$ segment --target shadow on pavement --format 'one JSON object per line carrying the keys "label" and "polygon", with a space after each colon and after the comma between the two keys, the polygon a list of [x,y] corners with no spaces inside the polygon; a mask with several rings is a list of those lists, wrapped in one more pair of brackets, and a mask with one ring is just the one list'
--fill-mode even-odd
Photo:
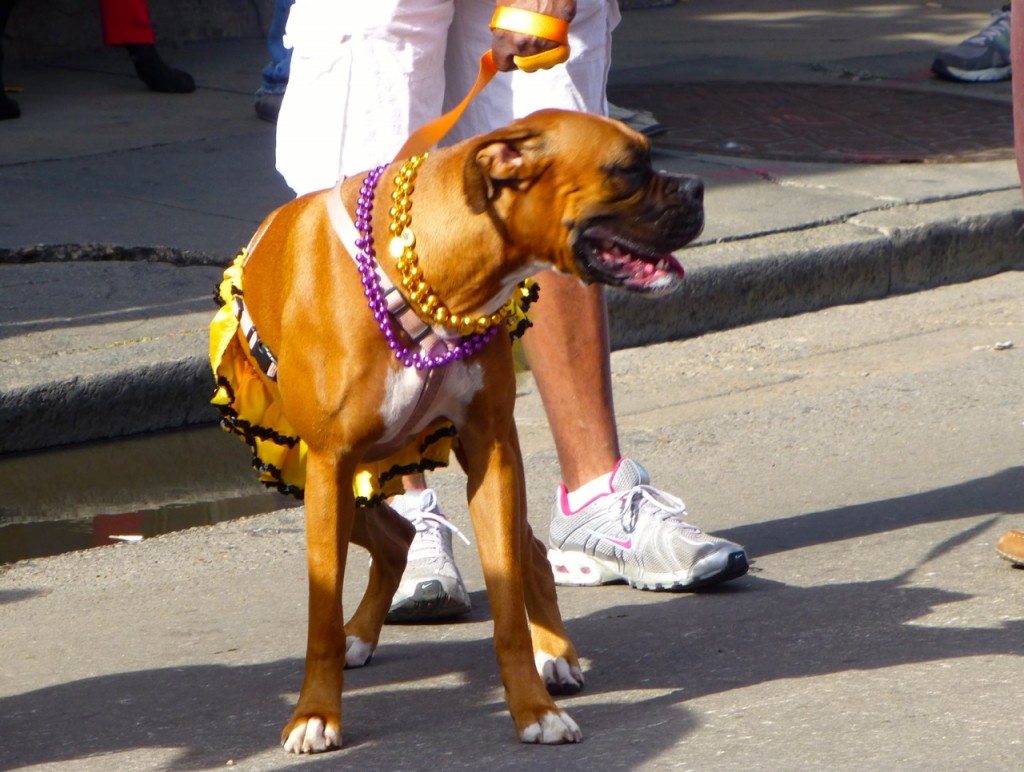
{"label": "shadow on pavement", "polygon": [[[604,765],[622,756],[624,737],[633,769],[685,739],[699,724],[687,703],[698,698],[778,681],[988,655],[1021,655],[1024,619],[984,627],[936,626],[914,623],[942,606],[970,600],[970,594],[907,584],[914,566],[897,566],[892,578],[802,587],[751,576],[711,592],[661,597],[654,602],[613,606],[567,621],[572,637],[589,664],[586,691],[560,702],[584,728],[585,742],[577,748],[537,749],[517,743],[505,708],[490,640],[448,641],[451,625],[423,626],[413,643],[388,642],[388,631],[371,667],[347,672],[345,750],[331,757],[354,765],[409,765],[409,754],[424,746],[424,730],[437,721],[436,748],[445,748],[445,767],[513,769],[539,760]],[[147,749],[181,749],[168,768],[188,770],[220,765],[272,751],[301,681],[302,661],[296,658],[236,666],[206,664],[99,676],[0,699],[4,736],[31,739],[3,749],[17,758],[0,762],[3,769]],[[1013,467],[993,476],[925,493],[734,529],[728,534],[749,544],[755,556],[939,521],[1021,510],[1024,467]],[[934,547],[925,563],[992,525],[988,519]],[[486,599],[479,598],[473,619],[486,623]],[[601,592],[585,588],[562,588],[565,594]],[[452,686],[420,682],[448,676]],[[238,650],[245,652],[245,632],[238,631]]]}
{"label": "shadow on pavement", "polygon": [[[898,576],[891,580],[802,588],[761,580],[747,580],[742,588],[694,597],[666,597],[662,604],[608,608],[569,623],[576,644],[592,663],[584,696],[559,701],[581,725],[586,739],[580,748],[538,749],[517,743],[501,695],[489,641],[383,644],[373,666],[347,674],[345,748],[335,759],[350,764],[387,764],[387,759],[404,759],[423,742],[424,728],[443,714],[443,725],[459,736],[447,741],[440,725],[436,734],[437,748],[458,749],[458,761],[446,753],[446,768],[468,768],[517,768],[536,760],[572,762],[621,756],[623,738],[630,738],[629,757],[634,769],[682,740],[698,726],[685,703],[696,698],[773,681],[993,654],[1020,654],[1024,620],[1015,620],[997,628],[936,628],[908,624],[940,605],[966,600],[968,596],[936,589],[903,587]],[[5,769],[143,749],[178,748],[181,753],[166,767],[184,770],[219,766],[273,749],[301,679],[301,660],[290,659],[244,666],[203,665],[116,674],[63,684],[0,700],[6,737],[35,738],[4,749],[17,758],[0,764]],[[417,685],[415,681],[462,670],[465,682],[449,689]]]}
{"label": "shadow on pavement", "polygon": [[1010,467],[991,476],[898,498],[840,507],[836,509],[798,515],[788,518],[741,526],[721,531],[720,535],[747,546],[754,558],[780,552],[902,529],[919,524],[975,517],[987,514],[1024,514],[1024,467]]}

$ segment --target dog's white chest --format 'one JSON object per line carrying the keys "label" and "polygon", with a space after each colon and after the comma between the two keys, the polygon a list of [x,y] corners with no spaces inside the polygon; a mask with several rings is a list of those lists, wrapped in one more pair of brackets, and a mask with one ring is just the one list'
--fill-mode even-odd
{"label": "dog's white chest", "polygon": [[479,364],[454,361],[432,372],[411,367],[405,367],[389,372],[385,386],[385,397],[380,414],[387,428],[381,444],[413,434],[423,429],[436,419],[444,417],[459,425],[464,419],[466,408],[473,397],[483,386],[483,369]]}

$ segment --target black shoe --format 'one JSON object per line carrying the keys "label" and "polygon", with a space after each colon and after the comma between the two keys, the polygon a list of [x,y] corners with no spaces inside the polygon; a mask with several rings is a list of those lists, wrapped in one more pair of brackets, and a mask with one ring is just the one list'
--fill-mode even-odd
{"label": "black shoe", "polygon": [[134,65],[138,76],[150,90],[162,93],[192,93],[195,89],[195,83],[191,75],[183,71],[171,67],[162,60],[153,45],[145,44],[130,44],[125,46]]}
{"label": "black shoe", "polygon": [[263,93],[259,91],[256,94],[255,107],[255,111],[258,118],[273,123],[277,122],[279,113],[283,98],[283,94],[279,94]]}
{"label": "black shoe", "polygon": [[20,107],[14,100],[9,98],[3,91],[3,87],[0,83],[0,120],[14,119],[20,117]]}
{"label": "black shoe", "polygon": [[7,96],[3,83],[2,70],[2,66],[4,57],[2,43],[2,35],[6,25],[8,15],[13,6],[13,2],[9,2],[5,3],[0,0],[0,120],[14,119],[20,117],[20,107],[15,101]]}

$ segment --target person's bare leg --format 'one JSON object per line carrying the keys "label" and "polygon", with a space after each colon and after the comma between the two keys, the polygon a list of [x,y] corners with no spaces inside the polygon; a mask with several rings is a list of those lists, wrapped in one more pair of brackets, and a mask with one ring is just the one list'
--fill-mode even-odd
{"label": "person's bare leg", "polygon": [[414,473],[416,474],[402,476],[402,483],[405,491],[409,491],[426,489],[427,485],[425,475],[422,473]]}
{"label": "person's bare leg", "polygon": [[541,297],[529,312],[534,326],[523,338],[523,345],[551,427],[559,460],[563,485],[570,491],[612,471],[620,457],[612,394],[609,354],[609,329],[602,287],[595,285],[584,287],[576,279],[549,272],[538,276]]}

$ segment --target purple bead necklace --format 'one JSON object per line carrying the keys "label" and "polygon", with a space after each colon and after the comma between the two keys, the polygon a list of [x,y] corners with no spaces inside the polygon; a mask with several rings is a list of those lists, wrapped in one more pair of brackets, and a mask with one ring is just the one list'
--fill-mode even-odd
{"label": "purple bead necklace", "polygon": [[412,351],[398,340],[382,289],[375,263],[376,255],[371,225],[374,194],[378,183],[387,166],[381,165],[369,172],[362,185],[357,205],[355,224],[360,236],[355,242],[360,251],[355,257],[368,305],[395,358],[407,367],[414,367],[419,370],[441,367],[454,360],[461,360],[481,350],[497,334],[498,326],[494,326],[482,333],[476,333],[464,338],[455,346],[444,340],[447,349],[442,355],[432,356],[426,351]]}

